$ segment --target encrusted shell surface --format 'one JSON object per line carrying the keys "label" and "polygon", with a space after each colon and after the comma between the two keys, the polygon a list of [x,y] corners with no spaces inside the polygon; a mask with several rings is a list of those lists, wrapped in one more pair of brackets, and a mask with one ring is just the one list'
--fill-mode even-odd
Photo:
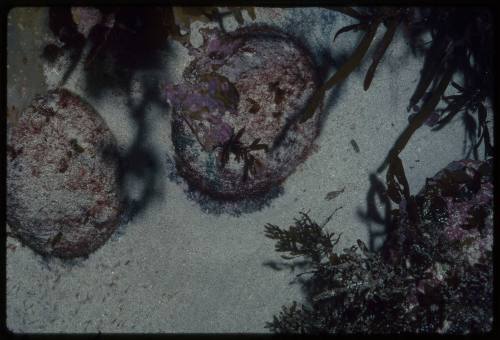
{"label": "encrusted shell surface", "polygon": [[[216,30],[203,31],[204,43],[200,48],[191,50],[194,59],[184,72],[184,83],[167,86],[167,97],[174,109],[172,124],[172,136],[177,157],[177,168],[186,180],[202,191],[219,198],[239,198],[255,196],[263,193],[285,180],[308,155],[319,130],[319,114],[300,125],[297,120],[317,86],[316,70],[309,53],[294,40],[283,32],[268,28],[248,27],[224,34]],[[232,153],[226,166],[221,166],[220,153],[224,143],[242,128],[246,128],[240,140],[246,146],[259,139],[259,143],[267,144],[270,149],[252,151],[252,155],[257,159],[260,165],[256,173],[243,180],[244,162],[237,162]]]}
{"label": "encrusted shell surface", "polygon": [[58,89],[35,99],[32,104],[21,116],[16,126],[7,131],[9,135],[7,165],[7,220],[14,234],[23,242],[40,254],[68,258],[86,256],[104,244],[117,227],[122,207],[119,191],[116,142],[111,132],[102,118],[92,108],[76,95],[64,89]]}

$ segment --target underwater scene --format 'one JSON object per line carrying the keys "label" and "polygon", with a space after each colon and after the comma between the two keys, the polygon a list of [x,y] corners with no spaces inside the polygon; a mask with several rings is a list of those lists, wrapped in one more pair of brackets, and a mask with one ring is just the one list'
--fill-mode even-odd
{"label": "underwater scene", "polygon": [[214,7],[67,7],[14,7],[7,13],[6,210],[6,326],[11,333],[232,333],[375,334],[486,334],[494,330],[493,267],[494,220],[493,197],[494,130],[493,11],[485,7],[345,7]]}

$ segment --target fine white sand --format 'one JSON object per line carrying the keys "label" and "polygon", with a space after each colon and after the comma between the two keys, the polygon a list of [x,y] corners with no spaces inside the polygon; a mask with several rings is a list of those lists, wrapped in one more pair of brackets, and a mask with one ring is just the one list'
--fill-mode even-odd
{"label": "fine white sand", "polygon": [[[302,299],[300,285],[291,283],[299,271],[272,269],[282,261],[274,249],[274,242],[264,237],[264,224],[271,223],[287,227],[300,212],[310,210],[310,216],[320,222],[341,206],[325,228],[342,234],[338,250],[353,245],[357,238],[369,243],[368,224],[360,215],[366,211],[370,177],[375,172],[398,136],[408,124],[407,104],[417,83],[423,59],[413,55],[399,31],[377,71],[369,91],[363,91],[363,78],[370,64],[372,48],[361,67],[329,95],[324,125],[317,141],[317,150],[284,183],[283,192],[259,210],[249,208],[237,216],[234,212],[242,207],[216,205],[189,192],[184,180],[176,175],[172,163],[173,151],[170,136],[170,117],[167,105],[141,102],[147,87],[162,81],[176,82],[189,61],[184,48],[177,43],[170,43],[169,53],[164,53],[164,65],[159,69],[134,73],[129,92],[102,89],[99,97],[89,95],[83,66],[79,65],[64,86],[86,98],[103,117],[116,137],[124,155],[137,143],[150,154],[157,166],[152,172],[128,176],[126,190],[131,197],[140,198],[148,181],[153,189],[148,203],[101,248],[86,259],[66,262],[56,259],[45,260],[10,236],[7,241],[7,327],[16,333],[35,332],[168,332],[268,332],[263,326],[286,304]],[[11,11],[8,18],[8,105],[22,110],[34,96],[58,85],[67,64],[62,62],[55,66],[44,65],[39,56],[44,44],[55,40],[47,27],[47,9],[18,8]],[[318,64],[330,65],[341,62],[357,44],[360,34],[344,33],[332,44],[334,33],[354,20],[329,10],[309,8],[287,9],[257,8],[257,22],[277,25],[298,38],[312,51]],[[417,193],[426,180],[453,160],[463,158],[464,127],[458,117],[440,132],[432,132],[426,125],[419,129],[401,155],[412,192]],[[344,192],[333,200],[325,200],[326,193],[344,188]],[[131,113],[139,109],[145,124],[140,127]],[[223,22],[228,31],[238,26],[232,17]],[[192,44],[199,45],[200,34],[193,33]],[[350,143],[354,139],[361,150],[357,154]],[[372,233],[383,229],[372,223]],[[384,31],[381,27],[376,35],[379,40]],[[383,238],[377,238],[374,243],[378,247]],[[246,25],[253,21],[245,14]],[[197,22],[192,29],[203,26]],[[385,182],[385,174],[378,177]]]}

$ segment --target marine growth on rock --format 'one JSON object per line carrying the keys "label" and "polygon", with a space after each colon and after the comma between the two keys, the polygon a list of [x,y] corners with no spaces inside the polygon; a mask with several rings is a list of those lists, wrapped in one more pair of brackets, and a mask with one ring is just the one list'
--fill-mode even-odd
{"label": "marine growth on rock", "polygon": [[122,209],[117,171],[116,142],[105,122],[92,108],[76,95],[64,89],[57,89],[35,99],[32,104],[21,116],[16,126],[9,130],[7,165],[7,221],[14,235],[38,253],[66,258],[86,256],[104,244],[117,227]]}
{"label": "marine growth on rock", "polygon": [[285,33],[270,28],[254,27],[239,29],[230,33],[223,33],[217,30],[203,30],[204,44],[198,48],[190,47],[190,53],[194,58],[184,72],[182,83],[165,87],[166,97],[173,108],[172,133],[179,173],[191,184],[206,193],[219,198],[240,198],[258,195],[284,181],[307,156],[318,131],[319,115],[305,124],[297,124],[297,119],[317,85],[316,72],[311,57],[303,47]]}

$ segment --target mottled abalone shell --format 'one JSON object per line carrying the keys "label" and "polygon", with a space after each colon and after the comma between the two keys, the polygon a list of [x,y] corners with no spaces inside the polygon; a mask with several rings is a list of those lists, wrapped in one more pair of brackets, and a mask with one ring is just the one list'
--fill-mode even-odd
{"label": "mottled abalone shell", "polygon": [[88,255],[106,242],[118,225],[122,205],[119,192],[116,142],[109,128],[97,112],[76,95],[64,89],[57,89],[41,97],[35,99],[30,107],[24,111],[16,125],[9,130],[7,166],[7,221],[15,235],[24,243],[40,254],[69,258]]}
{"label": "mottled abalone shell", "polygon": [[[173,107],[172,132],[178,170],[186,180],[200,190],[213,196],[226,199],[258,196],[284,181],[308,155],[319,130],[319,114],[301,124],[297,120],[318,85],[316,70],[309,53],[289,35],[275,29],[256,27],[246,27],[227,34],[214,30],[203,30],[204,44],[199,48],[191,48],[191,54],[195,57],[185,70],[182,84],[166,86],[167,98]],[[251,153],[260,162],[257,172],[244,178],[244,162],[236,160],[232,153],[227,164],[221,167],[221,150],[223,145],[242,128],[246,128],[240,140],[245,145],[249,145],[258,138],[260,143],[268,145],[268,150],[256,150]]]}

